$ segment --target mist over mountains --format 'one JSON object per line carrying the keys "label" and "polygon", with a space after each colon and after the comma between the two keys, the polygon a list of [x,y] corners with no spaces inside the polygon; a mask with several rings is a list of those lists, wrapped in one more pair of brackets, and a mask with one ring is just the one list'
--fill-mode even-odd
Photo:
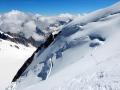
{"label": "mist over mountains", "polygon": [[49,35],[54,32],[55,33],[56,33],[63,27],[67,24],[74,20],[75,18],[83,16],[81,15],[73,15],[68,13],[62,14],[55,16],[43,16],[39,14],[25,13],[17,10],[13,10],[11,11],[6,13],[0,14],[0,31],[4,32],[12,36],[15,39],[12,41],[18,42],[19,44],[19,42],[23,44],[28,46],[29,43],[36,47],[37,47],[41,44],[40,43],[44,42]]}

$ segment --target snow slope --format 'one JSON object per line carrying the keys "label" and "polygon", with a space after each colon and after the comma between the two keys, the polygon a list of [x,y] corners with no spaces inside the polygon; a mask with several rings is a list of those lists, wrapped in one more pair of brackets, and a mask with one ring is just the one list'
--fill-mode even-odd
{"label": "snow slope", "polygon": [[99,10],[96,11],[86,15],[75,20],[63,28],[62,29],[60,33],[49,46],[42,51],[41,49],[37,52],[35,54],[32,62],[17,80],[14,84],[16,86],[11,89],[20,90],[119,90],[120,88],[120,55],[120,29],[119,31],[120,25],[120,2],[117,3],[109,7]]}
{"label": "snow slope", "polygon": [[23,45],[14,43],[13,42],[1,39],[0,40],[0,90],[5,90],[5,88],[9,85],[12,80],[12,79],[16,73],[17,71],[25,61],[27,58],[31,56],[31,55],[35,50],[35,48],[31,46],[27,47]]}

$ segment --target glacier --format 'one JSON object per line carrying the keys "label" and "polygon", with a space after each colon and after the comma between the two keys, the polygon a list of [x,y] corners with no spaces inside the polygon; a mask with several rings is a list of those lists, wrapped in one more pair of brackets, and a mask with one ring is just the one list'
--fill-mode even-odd
{"label": "glacier", "polygon": [[[120,56],[120,29],[119,31],[120,25],[120,2],[106,8],[101,9],[90,13],[84,16],[80,17],[77,18],[63,27],[62,28],[59,33],[55,35],[51,34],[46,42],[35,51],[30,61],[32,61],[29,63],[26,62],[30,60],[28,59],[24,64],[28,65],[27,66],[19,75],[19,69],[17,74],[18,76],[14,78],[12,83],[16,86],[11,90],[66,90],[119,90],[120,88],[120,62],[119,64]],[[23,66],[20,68],[24,68]],[[51,38],[50,40],[48,39]]]}

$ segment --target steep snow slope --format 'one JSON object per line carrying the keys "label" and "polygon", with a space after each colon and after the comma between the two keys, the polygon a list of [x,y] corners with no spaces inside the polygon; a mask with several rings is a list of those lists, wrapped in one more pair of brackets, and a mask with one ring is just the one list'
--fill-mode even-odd
{"label": "steep snow slope", "polygon": [[31,46],[27,47],[23,45],[14,43],[13,42],[1,39],[0,40],[0,90],[5,90],[5,88],[9,85],[12,80],[12,79],[16,73],[17,71],[25,61],[27,58],[31,56],[31,55],[35,50],[35,48]]}
{"label": "steep snow slope", "polygon": [[37,52],[35,52],[34,57],[32,61],[21,75],[21,76],[17,78],[16,82],[14,82],[15,87],[12,89],[21,90],[74,90],[119,90],[120,88],[120,72],[119,74],[120,68],[119,60],[120,58],[120,47],[119,49],[120,43],[119,44],[120,38],[120,30],[119,32],[120,24],[120,2],[117,3],[107,8],[102,9],[91,13],[75,20],[63,28],[61,32],[59,34],[49,46],[45,48],[44,47]]}

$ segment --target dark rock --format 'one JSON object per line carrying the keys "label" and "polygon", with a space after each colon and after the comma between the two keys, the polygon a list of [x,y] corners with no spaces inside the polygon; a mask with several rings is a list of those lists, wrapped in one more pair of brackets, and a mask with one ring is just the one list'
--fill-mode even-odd
{"label": "dark rock", "polygon": [[[33,54],[23,65],[18,71],[14,78],[13,78],[12,82],[14,82],[21,76],[25,73],[25,71],[30,64],[31,64],[34,59],[34,55],[39,52],[39,56],[53,41],[54,39],[54,37],[51,33],[50,35],[46,41],[38,47],[38,48]],[[47,74],[44,72],[42,73],[41,73],[37,76],[40,76],[38,77],[43,76]],[[41,78],[44,80],[45,78],[46,77]],[[45,68],[46,70],[46,67],[42,68],[44,69]],[[56,34],[56,36],[57,36],[57,35]],[[45,62],[44,63],[45,65]]]}
{"label": "dark rock", "polygon": [[19,48],[16,44],[15,46],[14,44],[15,48],[19,49]]}
{"label": "dark rock", "polygon": [[0,38],[4,40],[6,40],[8,38],[4,33],[0,33]]}

